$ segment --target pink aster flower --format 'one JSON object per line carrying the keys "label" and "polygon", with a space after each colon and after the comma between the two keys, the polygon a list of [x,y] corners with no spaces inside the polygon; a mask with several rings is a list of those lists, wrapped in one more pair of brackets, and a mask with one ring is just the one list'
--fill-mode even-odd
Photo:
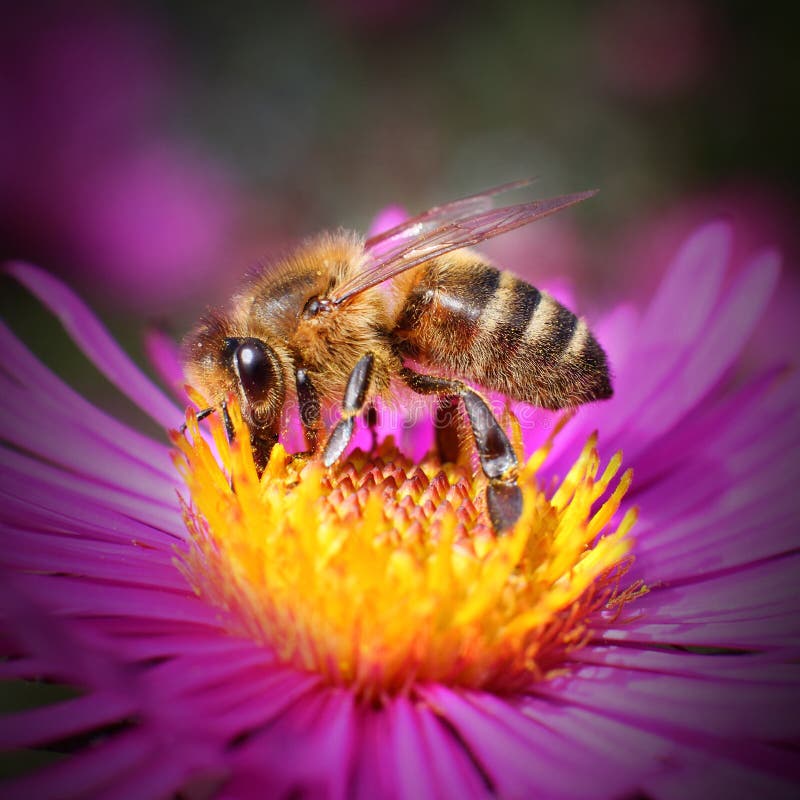
{"label": "pink aster flower", "polygon": [[[795,751],[800,733],[797,492],[800,433],[796,374],[771,364],[744,381],[731,382],[737,357],[767,309],[778,274],[776,255],[762,252],[725,285],[731,241],[724,225],[699,229],[680,250],[650,303],[619,305],[593,326],[610,355],[617,382],[613,401],[583,409],[554,435],[552,415],[519,411],[526,453],[538,453],[525,469],[527,532],[489,536],[467,472],[416,466],[385,442],[377,457],[356,453],[338,473],[314,476],[282,458],[272,459],[261,485],[254,481],[247,448],[229,447],[214,424],[217,457],[189,413],[190,438],[174,437],[181,480],[170,462],[170,447],[116,420],[73,391],[2,327],[3,431],[2,672],[8,680],[47,680],[74,687],[73,697],[6,716],[0,737],[5,748],[37,748],[65,755],[3,787],[5,797],[529,797],[562,798],[791,796],[800,778]],[[61,319],[68,333],[102,373],[159,425],[173,429],[184,413],[129,360],[86,307],[61,283],[35,268],[17,263],[10,271]],[[390,513],[398,537],[387,552],[363,535],[379,524]],[[154,343],[165,376],[177,370],[164,341]],[[619,449],[635,477],[617,479]],[[408,589],[393,604],[385,585]],[[233,493],[216,458],[236,477]]]}

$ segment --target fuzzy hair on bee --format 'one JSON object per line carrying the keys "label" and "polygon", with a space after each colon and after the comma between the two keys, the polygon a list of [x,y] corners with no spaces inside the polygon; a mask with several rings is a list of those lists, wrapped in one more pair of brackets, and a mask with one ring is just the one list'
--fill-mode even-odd
{"label": "fuzzy hair on bee", "polygon": [[[328,436],[320,455],[329,467],[341,457],[353,433],[356,417],[378,397],[388,398],[398,382],[415,393],[438,396],[440,409],[461,403],[471,427],[478,456],[487,479],[486,507],[498,533],[511,527],[521,512],[521,493],[516,484],[517,460],[505,432],[475,385],[547,409],[567,408],[612,396],[607,357],[586,324],[548,294],[492,264],[471,248],[488,239],[589,198],[593,191],[493,209],[492,196],[528,182],[520,181],[437,207],[369,240],[343,230],[311,237],[283,260],[249,278],[225,309],[208,312],[183,343],[186,379],[227,417],[226,398],[236,396],[251,433],[251,444],[258,467],[263,468],[281,432],[282,411],[287,403],[297,403],[310,457],[319,453],[322,436]],[[321,408],[337,405],[340,419],[329,432],[323,429]],[[448,442],[447,432],[437,432],[437,442]]]}

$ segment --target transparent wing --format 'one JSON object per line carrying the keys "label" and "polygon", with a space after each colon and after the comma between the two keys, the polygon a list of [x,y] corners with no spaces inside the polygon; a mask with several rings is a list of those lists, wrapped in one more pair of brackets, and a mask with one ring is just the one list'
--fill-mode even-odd
{"label": "transparent wing", "polygon": [[[437,224],[432,227],[425,225],[426,219],[422,219],[422,229],[416,233],[398,235],[398,241],[388,231],[380,241],[380,248],[373,244],[375,237],[366,243],[367,259],[361,271],[351,279],[338,287],[334,296],[330,298],[334,303],[339,304],[356,295],[424,262],[454,250],[477,245],[481,242],[532,222],[594,196],[595,190],[493,209],[475,211],[470,197],[439,209],[454,209],[452,218],[441,221],[438,211],[435,217]],[[474,197],[483,199],[497,192],[491,191]],[[406,232],[406,225],[400,227]]]}
{"label": "transparent wing", "polygon": [[366,245],[367,250],[379,250],[384,242],[398,243],[404,239],[410,239],[448,223],[470,215],[474,215],[491,209],[493,196],[529,185],[535,181],[536,177],[529,177],[497,186],[442,205],[436,206],[394,227],[374,236],[367,240]]}

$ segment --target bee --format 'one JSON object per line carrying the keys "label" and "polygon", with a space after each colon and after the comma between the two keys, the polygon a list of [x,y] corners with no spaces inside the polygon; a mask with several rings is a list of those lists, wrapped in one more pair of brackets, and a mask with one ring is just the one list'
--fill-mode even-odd
{"label": "bee", "polygon": [[[330,467],[342,456],[352,436],[357,416],[377,397],[387,397],[397,381],[415,393],[439,396],[439,412],[463,404],[487,485],[486,504],[495,531],[502,532],[514,525],[522,510],[522,495],[517,483],[517,459],[507,434],[474,384],[546,410],[567,408],[612,396],[606,355],[584,322],[545,292],[491,264],[470,247],[587,199],[593,191],[493,208],[493,196],[529,182],[517,181],[437,207],[367,240],[343,230],[313,237],[273,267],[249,278],[225,311],[209,311],[182,344],[186,377],[212,404],[199,417],[220,409],[232,437],[225,399],[236,396],[249,429],[256,466],[262,471],[280,434],[283,408],[289,401],[297,404],[309,456],[319,453],[322,437],[327,434],[321,458]],[[328,432],[323,427],[321,409],[328,403],[340,406],[339,419]],[[436,431],[443,458],[451,454],[453,437]]]}

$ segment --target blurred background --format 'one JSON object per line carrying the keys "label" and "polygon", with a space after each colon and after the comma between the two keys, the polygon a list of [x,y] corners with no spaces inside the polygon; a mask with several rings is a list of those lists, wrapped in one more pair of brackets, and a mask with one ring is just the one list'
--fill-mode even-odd
{"label": "blurred background", "polygon": [[[498,263],[539,284],[567,283],[574,287],[576,308],[583,314],[652,289],[682,237],[698,223],[723,215],[734,221],[739,259],[765,244],[779,245],[787,259],[787,290],[797,289],[799,147],[791,119],[800,67],[795,5],[681,0],[602,0],[590,3],[457,2],[449,0],[304,0],[280,4],[232,1],[223,5],[168,0],[161,2],[43,2],[7,5],[0,35],[0,256],[25,258],[67,278],[95,308],[137,359],[143,361],[141,332],[152,324],[179,338],[206,304],[222,302],[240,275],[313,231],[342,225],[365,231],[380,208],[397,203],[412,212],[519,177],[539,175],[534,194],[544,196],[598,187],[602,193],[582,206],[501,238],[485,248]],[[3,280],[2,313],[47,361],[85,390],[103,393],[102,381],[85,373],[56,326],[9,280]]]}

